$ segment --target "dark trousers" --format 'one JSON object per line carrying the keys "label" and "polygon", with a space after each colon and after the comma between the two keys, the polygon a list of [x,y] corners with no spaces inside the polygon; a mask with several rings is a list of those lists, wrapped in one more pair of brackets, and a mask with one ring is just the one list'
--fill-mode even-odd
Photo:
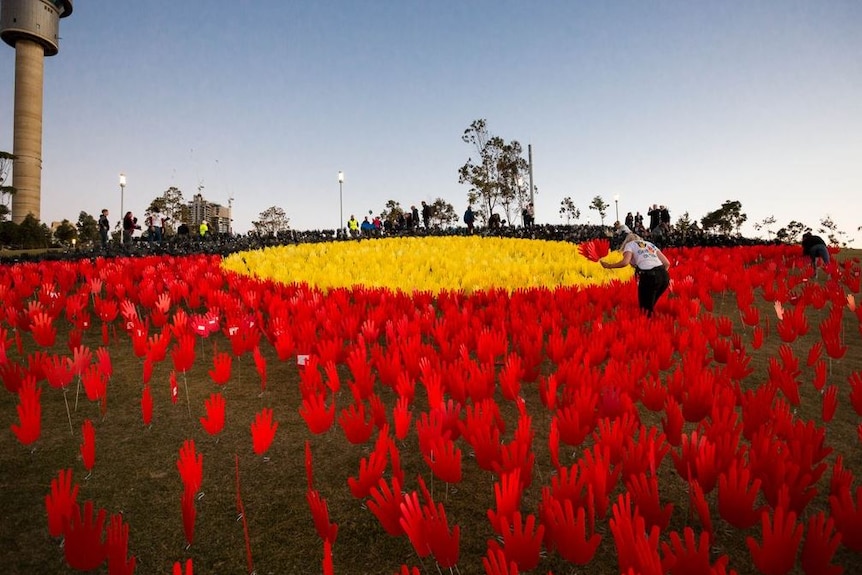
{"label": "dark trousers", "polygon": [[652,315],[653,310],[656,303],[659,298],[668,288],[670,279],[668,272],[663,265],[652,269],[637,271],[638,287],[638,297],[639,307],[648,315]]}
{"label": "dark trousers", "polygon": [[812,264],[816,270],[817,264],[817,259],[820,258],[822,260],[824,267],[829,265],[830,258],[827,246],[823,244],[816,244],[810,248],[809,252]]}

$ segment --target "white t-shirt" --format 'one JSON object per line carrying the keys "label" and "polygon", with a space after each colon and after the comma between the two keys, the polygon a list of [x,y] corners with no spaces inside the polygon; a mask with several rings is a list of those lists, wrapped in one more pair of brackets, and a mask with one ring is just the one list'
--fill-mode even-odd
{"label": "white t-shirt", "polygon": [[623,253],[628,252],[632,253],[631,265],[641,270],[648,270],[663,266],[663,264],[658,255],[659,251],[655,245],[645,240],[635,240],[627,243],[623,248]]}

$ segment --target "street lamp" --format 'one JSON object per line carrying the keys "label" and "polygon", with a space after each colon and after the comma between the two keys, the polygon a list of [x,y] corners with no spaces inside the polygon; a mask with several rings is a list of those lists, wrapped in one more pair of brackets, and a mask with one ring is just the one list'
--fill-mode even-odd
{"label": "street lamp", "polygon": [[614,197],[615,206],[616,222],[620,222],[619,217],[619,194],[615,194]]}
{"label": "street lamp", "polygon": [[120,215],[121,223],[124,216],[124,189],[126,185],[126,177],[124,173],[119,173],[119,183],[121,190],[121,206]]}
{"label": "street lamp", "polygon": [[344,175],[343,171],[338,171],[339,193],[339,202],[340,206],[339,219],[339,225],[338,230],[341,230],[344,222],[343,217],[343,191]]}

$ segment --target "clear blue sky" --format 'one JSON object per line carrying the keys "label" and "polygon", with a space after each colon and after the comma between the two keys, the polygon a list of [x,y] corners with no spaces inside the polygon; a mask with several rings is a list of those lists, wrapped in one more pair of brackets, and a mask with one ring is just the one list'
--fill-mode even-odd
{"label": "clear blue sky", "polygon": [[[674,222],[685,210],[698,219],[727,200],[740,200],[752,223],[774,214],[779,227],[795,219],[815,228],[827,214],[862,244],[862,87],[862,2],[850,1],[662,2],[330,0],[300,2],[155,0],[132,2],[79,0],[71,16],[61,21],[61,53],[45,61],[42,220],[48,222],[108,207],[115,218],[120,210],[119,172],[127,173],[125,207],[139,213],[168,186],[178,186],[189,200],[200,183],[207,199],[224,204],[234,196],[235,229],[242,232],[269,205],[284,208],[294,229],[334,228],[339,218],[338,170],[344,170],[344,215],[379,212],[388,198],[407,206],[442,196],[463,213],[468,187],[457,183],[457,170],[474,151],[459,138],[473,120],[486,117],[491,134],[533,145],[537,221],[559,223],[560,200],[570,195],[582,212],[581,222],[599,222],[587,203],[598,194],[613,207],[613,195],[620,194],[620,216],[656,203],[669,205]],[[11,151],[14,50],[0,47],[0,149]]]}

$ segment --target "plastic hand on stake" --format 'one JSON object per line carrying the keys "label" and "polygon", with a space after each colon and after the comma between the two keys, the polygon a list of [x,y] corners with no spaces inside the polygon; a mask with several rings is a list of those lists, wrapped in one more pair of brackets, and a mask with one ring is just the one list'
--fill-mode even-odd
{"label": "plastic hand on stake", "polygon": [[213,382],[219,385],[225,385],[230,379],[231,375],[232,357],[226,352],[219,352],[213,355],[213,369],[208,371],[208,373]]}
{"label": "plastic hand on stake", "polygon": [[92,501],[87,501],[84,506],[83,517],[79,505],[75,504],[73,510],[71,518],[64,529],[64,549],[66,562],[71,568],[82,571],[88,571],[96,569],[105,561],[107,553],[107,544],[103,542],[104,525],[106,514],[105,509],[100,509],[94,519],[93,515],[94,505]]}
{"label": "plastic hand on stake", "polygon": [[206,416],[200,418],[201,424],[206,432],[210,435],[217,435],[223,430],[225,423],[225,401],[223,397],[220,393],[213,393],[205,402]]}
{"label": "plastic hand on stake", "polygon": [[752,537],[747,537],[746,542],[755,565],[764,575],[784,575],[790,571],[795,563],[797,550],[803,534],[803,525],[797,522],[795,513],[786,511],[782,506],[777,506],[771,519],[768,511],[762,512],[762,531],[763,543],[759,543]]}
{"label": "plastic hand on stake", "polygon": [[53,538],[62,536],[64,526],[71,517],[77,501],[79,486],[72,484],[72,469],[66,469],[59,472],[58,477],[51,480],[51,493],[45,497],[45,502],[48,519],[49,533]]}
{"label": "plastic hand on stake", "polygon": [[121,514],[111,516],[107,529],[106,541],[107,547],[108,571],[109,575],[133,575],[136,567],[136,557],[128,558],[129,525],[123,523],[123,518]]}
{"label": "plastic hand on stake", "polygon": [[801,555],[801,565],[806,575],[841,575],[843,568],[830,563],[842,539],[841,534],[836,532],[833,518],[826,519],[825,515],[822,511],[809,518],[807,532]]}
{"label": "plastic hand on stake", "polygon": [[253,449],[255,454],[261,455],[268,450],[274,438],[275,433],[278,427],[278,422],[273,420],[273,411],[269,408],[265,408],[255,416],[255,420],[251,425],[251,431],[253,442]]}
{"label": "plastic hand on stake", "polygon": [[23,446],[29,445],[35,442],[41,435],[41,389],[36,387],[35,378],[27,376],[18,391],[19,403],[16,408],[20,424],[12,424],[11,429]]}
{"label": "plastic hand on stake", "polygon": [[80,449],[85,469],[91,472],[95,462],[95,430],[91,420],[87,419],[84,422],[82,426],[82,434],[83,440]]}

